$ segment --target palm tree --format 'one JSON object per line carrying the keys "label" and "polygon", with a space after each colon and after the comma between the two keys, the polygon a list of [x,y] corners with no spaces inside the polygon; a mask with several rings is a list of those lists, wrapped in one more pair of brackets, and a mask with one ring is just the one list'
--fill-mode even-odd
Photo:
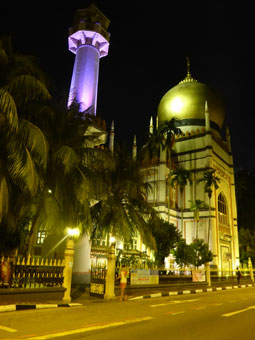
{"label": "palm tree", "polygon": [[194,200],[196,201],[190,201],[190,210],[194,212],[194,219],[196,222],[196,239],[198,239],[198,233],[199,217],[199,212],[204,209],[206,209],[208,208],[207,204],[203,201],[199,200]]}
{"label": "palm tree", "polygon": [[176,184],[178,185],[180,189],[181,199],[181,232],[183,235],[183,214],[184,204],[183,199],[184,201],[184,194],[183,196],[184,190],[186,185],[191,185],[192,183],[191,175],[191,171],[183,168],[181,167],[177,167],[176,169],[170,172],[170,181],[172,188]]}
{"label": "palm tree", "polygon": [[50,100],[50,95],[44,84],[36,77],[38,73],[33,71],[33,65],[23,56],[13,53],[10,37],[2,37],[0,40],[0,127],[1,131],[0,144],[0,218],[1,228],[13,235],[21,232],[20,227],[28,219],[31,201],[36,194],[42,183],[41,174],[46,170],[48,147],[43,133],[36,125],[26,119],[22,118],[21,112],[29,112],[29,106],[32,102]]}
{"label": "palm tree", "polygon": [[[159,131],[159,132],[163,139],[163,151],[165,148],[168,152],[169,158],[169,172],[173,171],[172,170],[172,148],[175,142],[175,136],[177,135],[181,135],[182,133],[181,129],[177,127],[179,121],[175,118],[170,119],[172,120],[166,121],[160,126]],[[169,210],[171,206],[171,185],[169,186],[168,209],[168,216],[169,214]]]}
{"label": "palm tree", "polygon": [[220,180],[220,178],[215,175],[215,169],[210,169],[206,171],[205,171],[203,175],[203,178],[198,180],[198,182],[204,182],[205,184],[204,189],[208,196],[209,202],[209,216],[208,235],[208,246],[209,244],[210,237],[211,219],[211,200],[213,189],[213,187],[216,191],[219,187],[218,184]]}
{"label": "palm tree", "polygon": [[154,176],[154,180],[153,191],[154,197],[153,202],[154,200],[154,207],[156,203],[156,171],[157,161],[159,157],[160,153],[160,149],[162,148],[164,144],[163,139],[164,141],[164,138],[160,131],[161,130],[155,129],[152,133],[150,132],[148,136],[148,139],[146,143],[143,147],[141,151],[141,155],[143,159],[143,161],[149,159],[149,164],[150,164],[154,165],[153,176]]}
{"label": "palm tree", "polygon": [[164,122],[159,128],[159,133],[161,136],[163,140],[163,149],[167,149],[169,152],[169,168],[171,172],[172,165],[171,158],[172,148],[175,142],[175,136],[177,135],[181,135],[182,133],[181,129],[177,127],[177,126],[179,122],[176,118],[171,118],[173,119]]}
{"label": "palm tree", "polygon": [[126,241],[129,241],[136,232],[138,231],[144,243],[155,248],[155,241],[149,228],[148,219],[156,213],[154,209],[147,203],[146,198],[149,189],[147,184],[144,181],[144,176],[141,171],[139,163],[133,159],[131,155],[122,147],[115,147],[114,157],[115,159],[115,166],[112,170],[107,169],[102,172],[102,176],[107,184],[109,190],[107,195],[102,196],[99,200],[91,209],[91,213],[95,228],[95,232],[104,232],[113,234],[114,236]]}
{"label": "palm tree", "polygon": [[81,229],[81,234],[89,232],[91,227],[90,208],[92,200],[96,199],[105,186],[103,179],[97,174],[104,169],[111,167],[113,162],[110,151],[100,149],[91,147],[92,139],[91,135],[86,133],[94,118],[79,111],[78,106],[74,103],[71,107],[53,106],[52,108],[51,119],[48,126],[44,125],[45,133],[48,137],[49,145],[49,158],[47,170],[45,178],[45,185],[43,189],[37,197],[34,206],[34,213],[27,246],[27,252],[31,254],[35,236],[38,230],[39,226],[50,233],[57,231],[59,235],[64,233],[67,226],[78,227]]}

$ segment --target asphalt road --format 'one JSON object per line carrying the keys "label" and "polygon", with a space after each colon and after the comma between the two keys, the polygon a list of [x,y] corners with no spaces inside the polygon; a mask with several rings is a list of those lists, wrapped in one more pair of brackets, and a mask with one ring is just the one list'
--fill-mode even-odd
{"label": "asphalt road", "polygon": [[18,340],[37,339],[64,339],[69,340],[82,339],[97,340],[101,339],[108,340],[160,339],[211,340],[233,340],[238,339],[255,340],[255,287],[223,291],[147,299],[122,302],[118,301],[106,302],[98,302],[92,301],[83,306],[77,307],[21,311],[0,313],[0,339],[14,339]]}

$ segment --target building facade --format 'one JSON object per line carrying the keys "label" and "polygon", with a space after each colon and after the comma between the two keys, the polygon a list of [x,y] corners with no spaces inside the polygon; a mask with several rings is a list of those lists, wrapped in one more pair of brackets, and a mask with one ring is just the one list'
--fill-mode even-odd
{"label": "building facade", "polygon": [[[188,70],[186,78],[166,93],[159,103],[155,129],[165,122],[175,118],[177,122],[176,126],[180,128],[183,133],[179,136],[175,136],[170,164],[167,150],[161,149],[157,158],[151,159],[151,164],[146,165],[151,168],[151,174],[147,180],[151,185],[153,189],[147,200],[159,211],[162,218],[174,224],[179,229],[189,245],[196,237],[210,243],[209,247],[213,254],[212,266],[221,270],[228,270],[235,269],[239,264],[239,252],[234,174],[229,131],[227,127],[224,138],[222,135],[222,127],[225,119],[224,106],[220,99],[207,85],[203,84],[192,78],[188,65]],[[178,185],[172,188],[169,181],[170,173],[176,167],[189,170],[191,175],[192,183],[185,186],[182,194]],[[205,190],[204,173],[211,170],[219,180],[217,190],[212,186],[212,194],[210,200]],[[200,210],[198,225],[191,207],[191,203],[199,200],[206,203],[208,207]],[[154,130],[152,120],[150,126],[150,131]]]}

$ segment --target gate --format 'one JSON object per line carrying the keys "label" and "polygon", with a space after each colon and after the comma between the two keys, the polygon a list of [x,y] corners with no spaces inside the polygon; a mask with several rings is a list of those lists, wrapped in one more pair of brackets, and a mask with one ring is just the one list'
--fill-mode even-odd
{"label": "gate", "polygon": [[103,267],[96,265],[98,266],[91,266],[90,277],[90,296],[94,296],[102,298],[104,298],[105,290],[105,283],[107,270],[105,266]]}

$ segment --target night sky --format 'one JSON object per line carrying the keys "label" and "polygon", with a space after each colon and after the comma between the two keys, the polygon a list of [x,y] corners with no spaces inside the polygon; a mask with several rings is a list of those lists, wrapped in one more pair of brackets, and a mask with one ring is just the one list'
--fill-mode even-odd
{"label": "night sky", "polygon": [[[154,2],[142,1],[105,1],[94,1],[98,7],[111,21],[109,28],[111,34],[109,54],[100,60],[100,69],[97,114],[105,120],[109,129],[113,119],[115,124],[116,139],[132,144],[133,136],[137,135],[138,147],[144,142],[149,128],[149,122],[151,115],[155,118],[159,102],[163,95],[186,76],[186,56],[190,56],[192,77],[204,83],[218,92],[225,102],[226,110],[226,122],[230,129],[235,168],[255,169],[253,116],[254,110],[254,29],[251,14],[253,13],[252,4],[242,8],[240,4],[226,1],[175,1],[158,1]],[[43,69],[50,77],[53,83],[52,94],[67,101],[75,55],[68,51],[68,29],[72,24],[75,12],[78,8],[86,8],[91,1],[74,1],[65,6],[54,8],[44,2],[35,2],[34,5],[24,6],[20,8],[10,4],[0,4],[0,33],[12,34],[15,51],[35,56]]]}

